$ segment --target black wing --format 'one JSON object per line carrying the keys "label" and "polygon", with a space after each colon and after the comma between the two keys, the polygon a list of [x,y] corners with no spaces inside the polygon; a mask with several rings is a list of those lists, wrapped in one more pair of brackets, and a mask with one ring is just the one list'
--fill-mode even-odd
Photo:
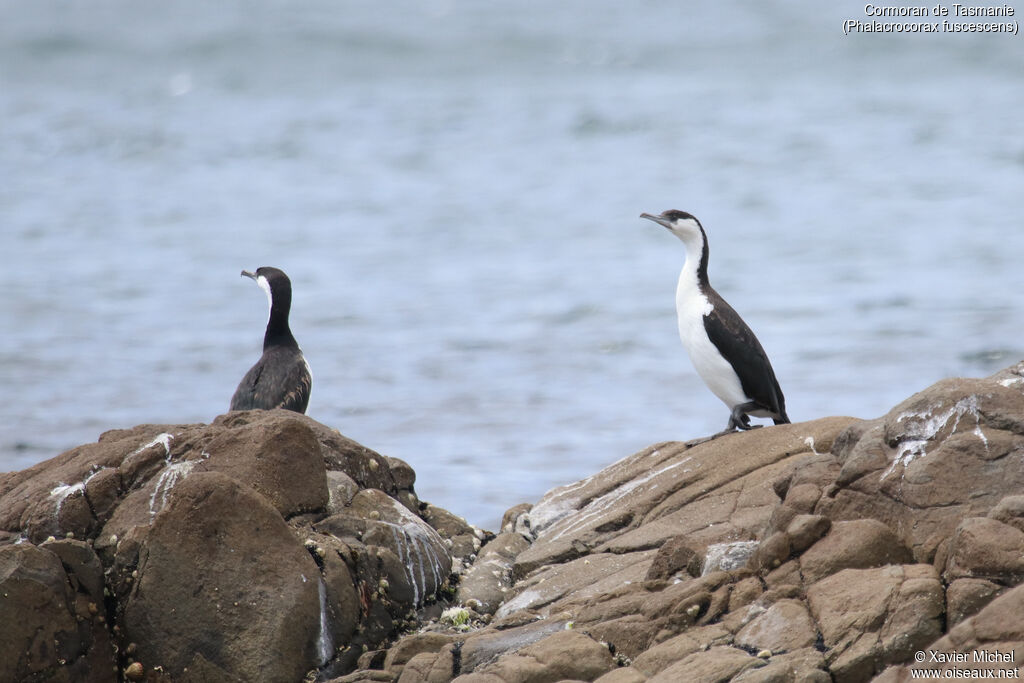
{"label": "black wing", "polygon": [[745,394],[757,404],[787,422],[784,397],[769,360],[761,345],[752,331],[726,301],[708,286],[707,296],[714,309],[703,319],[710,340],[723,356],[731,362],[736,371]]}
{"label": "black wing", "polygon": [[249,370],[240,383],[231,401],[230,410],[270,409],[279,408],[304,413],[307,407],[311,391],[311,375],[301,352],[296,349],[284,348],[273,348],[267,350],[256,364]]}

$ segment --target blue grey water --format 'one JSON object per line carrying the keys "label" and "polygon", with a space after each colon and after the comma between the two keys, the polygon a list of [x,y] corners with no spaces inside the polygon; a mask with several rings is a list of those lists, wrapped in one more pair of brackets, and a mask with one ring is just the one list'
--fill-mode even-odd
{"label": "blue grey water", "polygon": [[405,0],[383,4],[351,1],[0,1],[0,470],[20,469],[114,429],[142,423],[208,422],[226,410],[236,383],[260,354],[266,297],[238,271],[272,264],[288,271],[295,287],[292,327],[315,373],[309,415],[374,449],[414,465],[419,496],[493,529],[504,510],[660,440],[693,438],[722,428],[729,414],[694,373],[677,339],[673,287],[686,252],[679,240],[637,215],[677,207],[697,214],[711,238],[711,281],[754,328],[772,359],[794,421],[844,414],[872,418],[944,376],[987,374],[1023,357],[1024,41],[1008,35],[842,35],[842,19],[863,15],[863,3],[798,0],[692,4],[598,0],[469,2]]}

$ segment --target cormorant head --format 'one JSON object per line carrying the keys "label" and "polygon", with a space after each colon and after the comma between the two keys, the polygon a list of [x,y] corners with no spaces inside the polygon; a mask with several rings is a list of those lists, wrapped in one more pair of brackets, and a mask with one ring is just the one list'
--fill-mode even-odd
{"label": "cormorant head", "polygon": [[688,212],[673,209],[664,212],[657,216],[646,213],[642,213],[640,217],[651,220],[661,225],[684,241],[703,240],[702,229],[701,225],[697,218]]}
{"label": "cormorant head", "polygon": [[282,270],[272,267],[260,267],[254,272],[243,270],[240,275],[253,279],[265,292],[268,298],[268,303],[272,310],[275,299],[290,304],[291,294],[291,284],[289,278]]}

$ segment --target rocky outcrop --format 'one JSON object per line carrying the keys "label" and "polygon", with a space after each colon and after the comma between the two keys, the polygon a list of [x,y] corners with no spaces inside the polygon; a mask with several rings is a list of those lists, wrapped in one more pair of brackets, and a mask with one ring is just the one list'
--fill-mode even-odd
{"label": "rocky outcrop", "polygon": [[945,379],[872,421],[837,417],[728,435],[705,443],[658,443],[578,482],[552,490],[536,503],[509,510],[496,537],[415,498],[413,472],[405,463],[378,455],[301,415],[275,412],[231,413],[210,425],[148,426],[113,433],[29,470],[0,476],[0,586],[8,619],[0,619],[0,680],[274,680],[385,681],[404,683],[774,681],[905,681],[918,669],[949,669],[951,678],[998,668],[1021,673],[1024,641],[1024,362],[988,379]]}
{"label": "rocky outcrop", "polygon": [[209,425],[147,425],[104,433],[98,443],[85,445],[22,472],[0,475],[0,602],[0,680],[147,681],[299,681],[310,671],[351,671],[364,650],[375,650],[410,624],[410,616],[448,590],[454,547],[477,548],[484,535],[446,512],[440,532],[427,522],[413,488],[415,475],[405,462],[379,455],[308,418],[289,411],[256,411],[224,415]]}
{"label": "rocky outcrop", "polygon": [[[414,657],[373,672],[400,683],[595,680],[604,683],[703,681],[909,681],[918,653],[1017,652],[1007,669],[1017,671],[1024,662],[1024,613],[1021,586],[1024,551],[1024,363],[989,378],[945,380],[912,397],[879,419],[830,418],[730,435],[702,444],[659,443],[586,479],[552,490],[535,505],[507,514],[501,544],[492,554],[486,544],[466,576],[492,575],[492,582],[462,583],[457,596],[470,609],[470,630],[430,626],[427,631],[449,638],[420,646]],[[473,610],[488,612],[498,589],[505,598],[489,624]],[[505,539],[517,532],[529,546],[519,550]],[[994,665],[960,662],[946,665],[961,669]]]}

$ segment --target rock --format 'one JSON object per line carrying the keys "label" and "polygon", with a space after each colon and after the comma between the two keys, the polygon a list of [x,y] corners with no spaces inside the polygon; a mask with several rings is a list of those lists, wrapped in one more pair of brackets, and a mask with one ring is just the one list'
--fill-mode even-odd
{"label": "rock", "polygon": [[960,578],[951,582],[946,591],[946,601],[947,625],[952,626],[977,613],[1004,589],[999,585],[985,579]]}
{"label": "rock", "polygon": [[391,497],[378,489],[364,489],[354,496],[350,505],[340,513],[331,516],[314,525],[318,531],[340,537],[354,537],[370,548],[381,563],[388,582],[388,593],[394,600],[419,606],[437,591],[446,580],[451,569],[451,559],[441,538],[433,528]]}
{"label": "rock", "polygon": [[972,517],[963,520],[956,528],[951,540],[944,575],[947,581],[967,577],[983,578],[1015,584],[1024,579],[1024,532],[1012,526],[991,518]]}
{"label": "rock", "polygon": [[792,552],[798,554],[803,552],[828,533],[831,527],[831,520],[821,515],[799,514],[788,525],[786,532],[790,540],[790,547]]}
{"label": "rock", "polygon": [[84,593],[96,604],[102,604],[104,597],[103,591],[104,585],[103,567],[97,555],[87,542],[70,539],[61,539],[50,542],[44,543],[42,547],[58,556],[72,583],[72,587],[78,592]]}
{"label": "rock", "polygon": [[[503,635],[502,628],[537,634],[568,620],[574,630],[608,642],[629,664],[602,675],[608,680],[862,681],[940,638],[947,621],[981,608],[979,615],[1000,599],[991,595],[992,587],[1019,581],[1013,562],[1017,537],[1009,531],[998,545],[993,532],[1021,518],[1014,497],[1019,490],[1024,428],[1022,393],[1014,382],[1024,385],[1024,363],[1008,387],[997,378],[941,382],[871,423],[839,418],[723,437],[701,445],[657,444],[582,481],[555,489],[530,510],[505,517],[504,528],[526,533],[534,542],[515,557],[512,588],[493,625],[467,634],[462,650],[473,655],[461,679],[465,683],[504,680],[491,667],[501,656],[522,665],[520,636]],[[976,470],[984,487],[963,486],[962,468]],[[947,595],[935,566],[953,579]],[[586,680],[579,671],[566,671],[566,680]],[[987,580],[962,578],[984,570]],[[489,653],[491,665],[481,665],[481,652]]]}
{"label": "rock", "polygon": [[[746,551],[738,557],[739,561],[734,560],[724,564],[720,562],[710,564],[709,568],[728,570],[746,566],[748,557],[751,561],[751,565],[754,569],[764,573],[770,572],[781,566],[789,559],[791,552],[791,546],[789,534],[777,532],[758,544],[754,542],[747,543],[740,547]],[[734,547],[739,544],[730,544]]]}
{"label": "rock", "polygon": [[424,653],[431,653],[436,655],[443,647],[450,644],[455,640],[453,636],[444,634],[427,632],[413,635],[403,639],[388,651],[383,664],[384,669],[397,675],[401,674],[407,663],[417,655]]}
{"label": "rock", "polygon": [[363,683],[367,682],[380,683],[395,683],[395,677],[393,673],[377,670],[359,670],[346,675],[330,679],[329,683]]}
{"label": "rock", "polygon": [[477,559],[461,579],[455,598],[463,605],[474,599],[479,605],[476,611],[486,614],[493,614],[504,600],[512,584],[512,564],[516,556],[530,544],[518,533],[506,532],[499,535],[485,546]]}
{"label": "rock", "polygon": [[436,530],[438,534],[450,544],[449,551],[453,558],[458,558],[463,564],[470,564],[481,547],[482,543],[489,535],[468,524],[464,519],[436,506],[427,504],[421,507],[423,519]]}
{"label": "rock", "polygon": [[88,601],[78,601],[58,556],[49,550],[26,544],[0,546],[0,642],[0,680],[9,681],[45,680],[74,682],[83,680],[116,682],[114,654],[102,625],[88,609]]}
{"label": "rock", "polygon": [[327,506],[328,496],[325,464],[315,430],[305,419],[274,419],[276,411],[257,411],[260,415],[254,420],[217,433],[204,448],[208,455],[199,470],[222,472],[235,479],[246,483],[270,501],[285,518],[304,512],[323,510]]}
{"label": "rock", "polygon": [[388,456],[384,456],[385,461],[390,469],[395,486],[399,490],[412,490],[416,479],[415,471],[404,461],[398,458]]}
{"label": "rock", "polygon": [[520,524],[520,519],[524,520],[528,519],[528,514],[533,507],[533,503],[521,503],[508,509],[503,515],[500,528],[502,532],[509,532],[513,531],[521,533]]}
{"label": "rock", "polygon": [[[318,568],[269,501],[226,475],[215,472],[194,473],[177,485],[167,506],[156,517],[152,530],[141,545],[136,584],[123,608],[124,638],[139,645],[135,658],[150,669],[159,664],[171,677],[179,678],[198,652],[214,667],[242,679],[296,680],[318,664],[316,646],[319,627]],[[225,642],[224,633],[234,634],[231,643]]]}
{"label": "rock", "polygon": [[676,536],[666,541],[659,549],[652,562],[645,579],[649,580],[668,579],[678,572],[684,572],[690,576],[695,577],[700,575],[703,563],[704,548],[694,548],[687,536]]}
{"label": "rock", "polygon": [[[756,541],[737,541],[726,543],[718,543],[708,546],[702,566],[701,575],[707,575],[716,571],[731,571],[746,566],[748,560],[758,548],[760,544]],[[782,559],[789,553],[788,539],[780,538],[784,543],[780,547],[769,543],[770,539],[766,539],[766,555],[776,554]]]}
{"label": "rock", "polygon": [[764,666],[763,661],[741,650],[730,647],[717,646],[705,651],[695,652],[648,679],[648,683],[677,683],[681,681],[729,681],[748,669]]}
{"label": "rock", "polygon": [[824,644],[828,649],[826,660],[836,682],[866,680],[890,663],[902,661],[940,636],[944,603],[941,584],[934,568],[929,565],[899,565],[867,569],[846,569],[820,580],[807,590],[807,599],[812,613],[821,630]]}
{"label": "rock", "polygon": [[521,624],[511,625],[500,623],[467,637],[460,651],[461,671],[465,674],[472,673],[485,668],[503,655],[517,652],[521,649],[539,641],[548,636],[566,630],[566,621],[556,619],[539,620],[528,618]]}
{"label": "rock", "polygon": [[337,514],[350,504],[352,499],[359,490],[359,485],[346,473],[339,471],[327,471],[326,476],[328,488],[328,496],[327,513],[332,514]]}
{"label": "rock", "polygon": [[441,537],[449,539],[464,535],[475,535],[476,530],[462,518],[442,508],[427,504],[423,508],[423,519],[438,532]]}
{"label": "rock", "polygon": [[866,568],[912,562],[911,554],[885,524],[875,519],[835,522],[827,535],[808,549],[800,558],[800,568],[806,581],[811,583],[846,568]]}
{"label": "rock", "polygon": [[799,681],[803,683],[831,683],[832,678],[825,670],[825,661],[820,652],[813,648],[805,648],[791,653],[771,656],[766,665],[759,668],[749,668],[733,679],[737,683],[789,683],[793,681]]}
{"label": "rock", "polygon": [[[946,634],[928,645],[927,650],[950,655],[958,652],[962,658],[959,662],[948,656],[946,663],[931,661],[929,657],[922,663],[891,667],[877,680],[890,682],[913,680],[909,669],[917,669],[919,674],[923,669],[937,670],[943,678],[954,678],[941,672],[959,670],[958,678],[985,678],[987,670],[1001,668],[1016,671],[1019,678],[1022,664],[1020,654],[1024,649],[1024,619],[1020,619],[1024,611],[1024,585],[1020,585],[995,598],[977,614],[959,623]],[[974,653],[992,655],[998,652],[1010,658],[1010,662],[1000,663],[988,661],[978,661]]]}
{"label": "rock", "polygon": [[741,629],[735,636],[735,644],[747,650],[759,650],[768,649],[774,653],[789,652],[812,646],[817,640],[817,629],[807,609],[800,600],[784,599],[774,603],[765,611]]}
{"label": "rock", "polygon": [[720,625],[710,625],[688,630],[665,641],[652,646],[633,660],[632,667],[646,676],[653,676],[694,653],[707,650],[714,646],[731,643],[731,634]]}
{"label": "rock", "polygon": [[444,648],[438,653],[425,652],[417,654],[405,665],[397,683],[447,683],[458,675],[454,644]]}
{"label": "rock", "polygon": [[828,418],[794,427],[737,433],[690,448],[681,443],[660,443],[614,464],[587,480],[550,491],[529,512],[530,526],[539,541],[517,558],[515,576],[520,579],[539,567],[571,560],[589,552],[614,552],[620,554],[658,546],[672,536],[685,535],[705,547],[712,544],[754,538],[767,521],[778,499],[770,484],[775,475],[813,451],[809,443],[819,443],[824,449],[852,420],[844,418]]}
{"label": "rock", "polygon": [[1024,495],[1011,495],[1005,497],[995,506],[989,511],[988,516],[996,520],[1012,526],[1021,531],[1024,531]]}
{"label": "rock", "polygon": [[553,634],[512,654],[503,655],[493,663],[479,669],[476,673],[494,677],[501,681],[529,681],[538,683],[549,682],[553,683],[564,680],[593,680],[614,668],[615,664],[609,649],[585,635],[575,631],[562,631]]}
{"label": "rock", "polygon": [[815,511],[834,520],[877,519],[885,523],[912,552],[915,562],[931,562],[940,544],[950,537],[962,518],[984,516],[1007,495],[1017,495],[1024,487],[1024,392],[993,377],[985,379],[946,379],[902,402],[882,418],[860,428],[859,436],[838,439],[845,445],[835,453],[842,465],[834,494],[821,499]]}
{"label": "rock", "polygon": [[[304,416],[280,411],[234,412],[207,425],[146,425],[117,431],[23,472],[0,474],[0,583],[17,618],[0,620],[0,676],[75,681],[86,668],[149,680],[298,680],[499,683],[522,681],[736,680],[745,682],[907,680],[915,651],[1024,650],[1024,495],[1024,366],[1023,362],[987,379],[941,381],[871,422],[837,417],[728,435],[703,444],[660,443],[507,513],[497,537],[417,498],[414,473],[404,462],[375,453]],[[75,657],[63,666],[49,642]]]}
{"label": "rock", "polygon": [[647,679],[635,669],[631,667],[626,667],[615,669],[595,679],[595,683],[644,683]]}
{"label": "rock", "polygon": [[543,610],[543,614],[553,614],[560,610],[562,600],[585,600],[592,596],[599,596],[605,591],[624,584],[643,582],[656,551],[623,555],[606,553],[582,557],[571,562],[545,567],[526,580],[518,582],[514,591],[495,614],[500,618],[521,610]]}
{"label": "rock", "polygon": [[[322,664],[335,673],[352,670],[361,652],[393,637],[396,626],[411,627],[416,608],[445,585],[451,562],[441,537],[393,496],[406,495],[406,504],[414,500],[411,471],[400,461],[387,459],[304,416],[286,411],[245,411],[222,416],[209,425],[146,425],[104,433],[98,443],[82,446],[22,472],[0,474],[0,546],[30,553],[49,536],[39,549],[50,561],[58,584],[63,581],[67,617],[47,614],[47,623],[62,629],[62,619],[74,618],[74,638],[67,641],[71,660],[51,649],[25,662],[42,670],[63,658],[67,662],[50,674],[54,680],[81,680],[82,666],[115,672],[115,646],[122,653],[124,673],[155,680],[187,674],[197,680],[297,680]],[[317,531],[314,525],[326,515],[347,517],[353,523],[335,533]],[[34,624],[19,614],[10,624]],[[29,608],[8,603],[17,613]]]}

